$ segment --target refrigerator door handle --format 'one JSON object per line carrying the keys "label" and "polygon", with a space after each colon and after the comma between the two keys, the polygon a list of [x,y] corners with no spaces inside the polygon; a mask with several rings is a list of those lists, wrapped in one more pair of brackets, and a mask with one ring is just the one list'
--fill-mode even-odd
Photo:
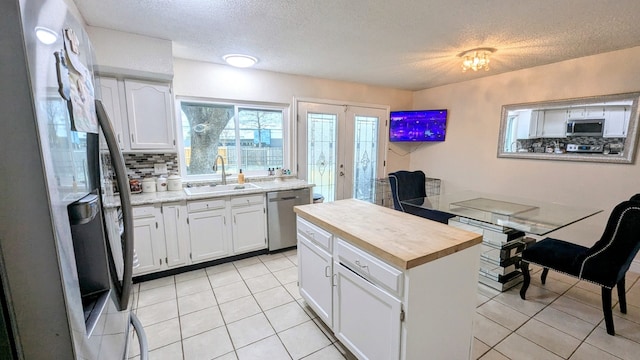
{"label": "refrigerator door handle", "polygon": [[118,186],[123,220],[123,232],[122,239],[124,246],[123,252],[124,260],[124,267],[122,285],[122,290],[120,295],[119,304],[120,310],[125,310],[128,306],[132,284],[133,256],[133,240],[133,220],[128,179],[123,157],[112,126],[107,114],[100,100],[95,100],[95,106],[97,114],[97,118],[104,135],[111,159],[111,162],[116,175],[116,181]]}

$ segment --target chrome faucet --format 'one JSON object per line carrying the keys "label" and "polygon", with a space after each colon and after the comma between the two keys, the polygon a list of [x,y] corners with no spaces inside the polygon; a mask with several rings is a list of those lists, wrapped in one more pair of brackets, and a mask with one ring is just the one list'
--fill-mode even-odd
{"label": "chrome faucet", "polygon": [[212,169],[215,172],[217,172],[217,166],[218,158],[221,160],[222,164],[222,173],[221,175],[222,185],[226,185],[226,175],[225,168],[224,159],[221,155],[217,154],[215,159],[214,162]]}

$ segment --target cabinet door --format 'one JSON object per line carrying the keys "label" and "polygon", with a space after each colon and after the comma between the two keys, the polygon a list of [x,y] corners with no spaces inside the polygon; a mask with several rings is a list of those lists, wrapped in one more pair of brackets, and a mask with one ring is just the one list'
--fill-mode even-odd
{"label": "cabinet door", "polygon": [[156,84],[129,80],[125,80],[125,90],[128,125],[132,150],[158,149],[175,151],[175,146],[174,125],[172,111],[172,104],[169,84]]}
{"label": "cabinet door", "polygon": [[333,323],[332,306],[332,258],[330,254],[302,236],[298,235],[299,279],[299,292],[304,299],[322,320],[326,324],[331,328]]}
{"label": "cabinet door", "polygon": [[134,219],[134,248],[139,262],[139,266],[133,269],[134,275],[142,274],[160,270],[164,262],[165,254],[162,244],[162,231],[159,223],[155,217],[147,217],[145,218]]}
{"label": "cabinet door", "polygon": [[619,108],[615,108],[607,109],[606,114],[604,128],[604,137],[626,137],[629,120],[629,113],[626,108],[621,107]]}
{"label": "cabinet door", "polygon": [[265,216],[264,205],[253,205],[244,207],[232,208],[233,225],[232,223],[233,235],[232,241],[233,243],[233,252],[236,254],[267,248],[265,225],[266,225]]}
{"label": "cabinet door", "polygon": [[401,313],[401,302],[390,294],[365,280],[342,265],[335,263],[334,267],[337,276],[334,297],[334,325],[333,329],[336,337],[360,359],[398,359],[400,355]]}
{"label": "cabinet door", "polygon": [[567,110],[545,110],[544,115],[542,137],[549,138],[562,138],[566,137],[566,130]]}
{"label": "cabinet door", "polygon": [[199,212],[189,214],[188,222],[189,226],[189,232],[191,259],[193,263],[224,257],[229,254],[228,245],[228,233],[226,221],[226,213],[225,209],[212,210]]}
{"label": "cabinet door", "polygon": [[518,115],[516,133],[516,139],[532,139],[540,137],[542,132],[542,116],[540,116],[540,111],[536,110],[521,110],[523,111],[518,111]]}
{"label": "cabinet door", "polygon": [[165,236],[166,256],[165,261],[168,267],[186,265],[188,261],[188,253],[187,248],[189,232],[188,234],[186,219],[187,213],[186,206],[178,204],[162,204],[162,210]]}
{"label": "cabinet door", "polygon": [[[101,77],[99,80],[102,99],[101,99],[114,131],[121,150],[125,150],[122,128],[122,119],[121,106],[117,80],[113,78],[107,78]],[[101,147],[106,149],[106,145],[101,138]]]}

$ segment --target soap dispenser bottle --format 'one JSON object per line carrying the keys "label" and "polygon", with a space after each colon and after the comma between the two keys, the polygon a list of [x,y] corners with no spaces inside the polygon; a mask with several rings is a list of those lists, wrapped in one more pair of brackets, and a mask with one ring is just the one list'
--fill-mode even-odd
{"label": "soap dispenser bottle", "polygon": [[239,175],[238,173],[237,178],[238,184],[244,184],[245,180],[244,174],[242,173],[242,169],[239,169]]}

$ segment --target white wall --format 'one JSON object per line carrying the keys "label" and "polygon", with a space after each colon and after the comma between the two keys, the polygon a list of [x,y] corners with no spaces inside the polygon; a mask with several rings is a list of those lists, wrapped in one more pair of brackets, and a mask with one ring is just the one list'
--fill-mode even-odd
{"label": "white wall", "polygon": [[414,97],[414,108],[449,108],[448,128],[445,142],[423,145],[411,154],[410,169],[421,169],[431,176],[443,179],[444,189],[448,192],[467,189],[525,197],[584,207],[601,208],[605,212],[556,232],[551,235],[588,246],[599,239],[611,209],[618,203],[640,192],[640,164],[614,164],[497,158],[497,145],[502,105],[528,102],[640,91],[640,71],[633,59],[640,58],[640,47],[597,55],[415,92]]}
{"label": "white wall", "polygon": [[[238,69],[228,66],[176,58],[174,62],[174,74],[173,85],[176,96],[180,96],[280,103],[293,105],[293,99],[308,98],[390,106],[391,110],[412,109],[413,93],[409,91],[338,81],[249,69]],[[399,157],[393,152],[389,152],[387,171],[393,171],[409,167],[409,156]]]}

